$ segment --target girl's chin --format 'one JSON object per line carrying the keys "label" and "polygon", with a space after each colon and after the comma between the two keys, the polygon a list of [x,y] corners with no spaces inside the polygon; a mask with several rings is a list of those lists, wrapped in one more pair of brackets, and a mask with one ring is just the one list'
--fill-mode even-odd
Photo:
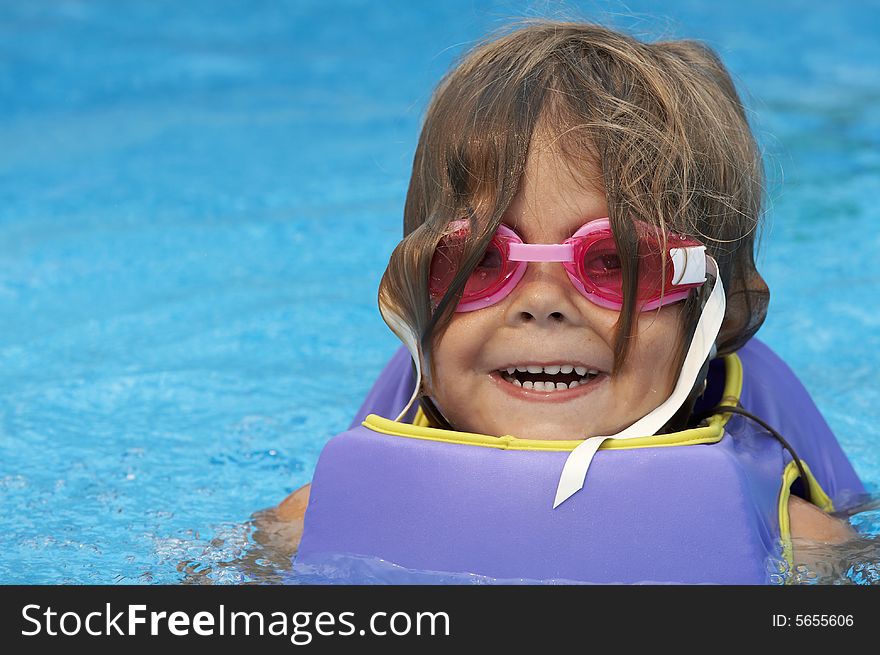
{"label": "girl's chin", "polygon": [[527,426],[520,426],[515,429],[507,431],[503,431],[503,434],[515,437],[520,439],[564,441],[585,439],[588,435],[584,430],[582,426],[564,426],[556,425],[536,424]]}
{"label": "girl's chin", "polygon": [[498,407],[498,411],[491,419],[491,426],[487,425],[488,430],[474,430],[474,432],[498,436],[512,436],[523,439],[542,440],[579,440],[598,435],[595,431],[598,427],[584,420],[584,412],[569,412],[560,406],[535,411],[530,408],[517,407],[505,405]]}
{"label": "girl's chin", "polygon": [[447,416],[456,430],[468,433],[500,437],[511,436],[522,439],[543,440],[580,440],[593,435],[589,433],[590,427],[583,422],[584,414],[575,412],[569,413],[559,406],[546,410],[533,411],[529,408],[511,406],[506,403],[494,403],[493,412],[474,412],[461,417]]}
{"label": "girl's chin", "polygon": [[[595,385],[581,393],[573,393],[577,389],[541,393],[516,391],[509,393],[502,387],[504,395],[499,397],[495,403],[494,429],[492,433],[499,435],[508,435],[525,439],[560,440],[579,440],[600,434],[595,431],[602,428],[595,421],[585,420],[603,413],[601,390],[607,381],[607,376],[602,375]],[[567,396],[557,400],[555,394]],[[595,396],[594,391],[601,391]]]}

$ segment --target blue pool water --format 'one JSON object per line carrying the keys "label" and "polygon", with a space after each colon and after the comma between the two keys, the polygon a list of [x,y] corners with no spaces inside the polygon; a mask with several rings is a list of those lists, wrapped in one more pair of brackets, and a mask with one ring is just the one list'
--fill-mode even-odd
{"label": "blue pool water", "polygon": [[[703,2],[381,2],[150,1],[127,3],[104,1],[0,4],[0,508],[0,583],[152,583],[277,581],[277,565],[255,548],[251,515],[308,481],[325,440],[345,428],[377,372],[397,345],[375,308],[377,282],[401,231],[402,206],[420,121],[433,86],[458,53],[483,34],[523,15],[597,19],[646,37],[693,37],[716,47],[744,90],[772,181],[760,267],[773,292],[770,316],[760,334],[801,376],[872,492],[880,488],[880,262],[880,209],[880,7],[877,3]],[[849,580],[872,582],[871,553],[857,555]],[[877,534],[880,518],[869,510],[852,519],[865,534]]]}

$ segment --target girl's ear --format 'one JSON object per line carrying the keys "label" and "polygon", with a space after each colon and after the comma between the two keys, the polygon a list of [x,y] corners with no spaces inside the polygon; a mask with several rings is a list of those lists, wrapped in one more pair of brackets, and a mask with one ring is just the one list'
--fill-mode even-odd
{"label": "girl's ear", "polygon": [[725,316],[716,342],[719,356],[733,353],[745,344],[758,330],[765,320],[769,304],[770,292],[765,280],[753,267],[749,273],[732,279],[727,294],[727,302]]}

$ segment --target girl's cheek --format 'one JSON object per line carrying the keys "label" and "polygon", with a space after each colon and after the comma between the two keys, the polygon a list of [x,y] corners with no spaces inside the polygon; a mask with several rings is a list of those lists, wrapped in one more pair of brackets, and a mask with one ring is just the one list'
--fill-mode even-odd
{"label": "girl's cheek", "polygon": [[482,310],[459,314],[454,316],[445,330],[434,342],[434,349],[438,367],[443,363],[443,369],[453,368],[461,370],[471,368],[476,364],[476,360],[481,348],[488,336],[483,316],[477,316]]}

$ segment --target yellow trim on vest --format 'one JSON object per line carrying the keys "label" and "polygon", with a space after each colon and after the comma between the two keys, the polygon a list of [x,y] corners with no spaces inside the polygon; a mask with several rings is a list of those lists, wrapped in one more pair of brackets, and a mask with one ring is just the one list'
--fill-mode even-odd
{"label": "yellow trim on vest", "polygon": [[[791,495],[791,485],[800,477],[800,473],[795,462],[791,461],[786,466],[783,472],[779,498],[778,510],[780,531],[780,536],[782,543],[782,554],[789,567],[790,572],[794,567],[789,509],[789,502]],[[805,462],[801,460],[806,476],[812,503],[827,513],[834,512],[833,502],[816,479]]]}
{"label": "yellow trim on vest", "polygon": [[[572,451],[584,440],[547,440],[527,439],[510,436],[494,436],[446,430],[430,427],[426,418],[419,408],[412,424],[401,423],[370,413],[361,424],[370,430],[388,435],[441,442],[509,450],[542,451]],[[716,443],[722,439],[725,425],[732,414],[715,414],[707,420],[709,425],[664,435],[655,435],[625,439],[608,439],[599,447],[604,450],[614,450]],[[743,372],[741,359],[735,353],[725,356],[725,386],[720,404],[738,404],[742,390]]]}

